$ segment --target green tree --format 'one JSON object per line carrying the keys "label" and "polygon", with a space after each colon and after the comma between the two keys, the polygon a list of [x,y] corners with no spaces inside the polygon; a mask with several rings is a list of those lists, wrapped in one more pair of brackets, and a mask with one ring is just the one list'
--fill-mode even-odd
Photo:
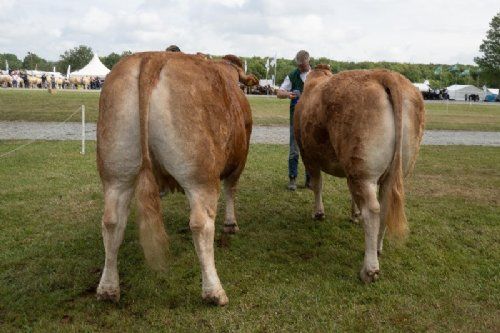
{"label": "green tree", "polygon": [[264,79],[266,75],[265,62],[264,58],[258,57],[254,57],[250,58],[247,58],[247,64],[248,68],[246,72],[254,74],[258,79]]}
{"label": "green tree", "polygon": [[29,53],[24,57],[22,65],[23,68],[27,70],[36,70],[34,69],[45,71],[51,71],[52,69],[51,65],[55,64],[46,60],[31,52],[27,52]]}
{"label": "green tree", "polygon": [[21,69],[23,68],[23,64],[21,60],[19,60],[15,54],[5,53],[4,54],[0,54],[0,67],[1,69],[5,69],[5,63],[7,60],[9,67],[9,69]]}
{"label": "green tree", "polygon": [[295,63],[293,60],[285,59],[281,58],[283,59],[277,59],[276,78],[275,82],[277,86],[280,86],[283,82],[285,78],[290,72],[296,68]]}
{"label": "green tree", "polygon": [[87,46],[81,45],[70,50],[65,51],[64,54],[60,55],[60,59],[57,66],[58,71],[65,73],[67,69],[68,65],[71,65],[71,71],[79,70],[85,66],[91,60],[93,56],[93,52],[91,48]]}
{"label": "green tree", "polygon": [[474,59],[481,69],[481,76],[486,79],[487,83],[496,87],[500,86],[500,12],[495,15],[490,23],[490,27],[485,38],[480,46],[480,50],[484,55],[481,57],[477,57]]}
{"label": "green tree", "polygon": [[118,63],[121,59],[122,58],[131,54],[133,53],[130,51],[125,51],[121,53],[121,55],[114,52],[113,52],[108,55],[104,57],[100,57],[100,59],[107,68],[112,69],[116,63]]}

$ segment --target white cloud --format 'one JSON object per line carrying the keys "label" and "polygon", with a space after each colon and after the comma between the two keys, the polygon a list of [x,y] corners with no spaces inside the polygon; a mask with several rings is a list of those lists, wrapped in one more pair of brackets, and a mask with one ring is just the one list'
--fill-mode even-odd
{"label": "white cloud", "polygon": [[109,13],[105,11],[98,8],[91,6],[86,12],[83,16],[76,16],[69,20],[68,27],[76,32],[80,33],[95,34],[101,34],[107,30],[110,26],[114,17]]}
{"label": "white cloud", "polygon": [[27,0],[20,2],[0,0],[0,52],[14,53],[23,58],[28,50],[55,61],[67,49],[83,44],[91,47],[101,55],[113,52],[155,50],[162,50],[170,44],[176,44],[187,52],[202,52],[216,54],[231,53],[248,56],[254,55],[267,56],[277,53],[279,57],[292,58],[298,49],[307,49],[315,57],[323,56],[338,60],[355,60],[415,62],[424,63],[472,63],[498,5],[496,1],[434,0],[431,5],[415,0],[401,1],[391,0],[319,1],[290,0],[286,1],[266,0],[156,0],[108,1],[88,0],[84,2],[54,2],[49,5],[39,1]]}
{"label": "white cloud", "polygon": [[219,4],[230,7],[241,7],[245,2],[245,0],[208,0],[209,3]]}

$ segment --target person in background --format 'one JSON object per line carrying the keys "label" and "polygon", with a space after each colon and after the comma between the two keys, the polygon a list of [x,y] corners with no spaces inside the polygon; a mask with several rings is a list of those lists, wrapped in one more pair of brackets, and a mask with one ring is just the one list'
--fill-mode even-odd
{"label": "person in background", "polygon": [[171,46],[167,47],[165,51],[170,52],[181,52],[180,48],[178,46],[174,45],[169,45]]}
{"label": "person in background", "polygon": [[[297,68],[287,75],[285,79],[277,93],[277,97],[281,99],[290,98],[290,137],[288,163],[289,184],[287,188],[294,192],[297,188],[296,180],[298,172],[299,150],[294,138],[293,121],[295,107],[303,90],[305,81],[311,69],[309,62],[311,60],[308,52],[304,50],[300,50],[295,57],[295,61]],[[306,173],[305,187],[310,188],[310,178],[306,171]]]}

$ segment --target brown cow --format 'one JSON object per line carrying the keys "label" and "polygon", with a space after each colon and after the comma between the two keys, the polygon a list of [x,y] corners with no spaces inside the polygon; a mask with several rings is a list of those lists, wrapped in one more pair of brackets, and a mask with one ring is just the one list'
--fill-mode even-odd
{"label": "brown cow", "polygon": [[167,240],[162,218],[158,183],[171,189],[181,189],[186,193],[191,209],[189,225],[193,234],[194,243],[201,265],[203,298],[218,305],[226,305],[228,299],[217,275],[214,259],[214,224],[221,181],[223,179],[227,205],[225,223],[225,232],[236,232],[237,226],[234,211],[234,199],[235,187],[246,161],[252,124],[251,110],[248,101],[238,87],[238,81],[251,85],[258,83],[256,77],[244,75],[240,60],[233,56],[226,56],[222,61],[213,61],[182,53],[162,52],[145,52],[129,56],[120,61],[108,75],[100,96],[100,110],[97,128],[97,161],[104,192],[104,212],[102,220],[102,231],[105,249],[105,265],[97,291],[98,298],[118,301],[120,295],[117,256],[127,220],[129,204],[135,190],[138,205],[140,240],[147,261],[155,268],[164,268]]}
{"label": "brown cow", "polygon": [[404,208],[404,196],[403,179],[412,169],[417,157],[423,132],[425,111],[421,95],[407,79],[401,75],[387,70],[365,70],[347,71],[334,75],[326,68],[322,67],[311,72],[308,77],[295,114],[294,123],[295,136],[301,152],[305,166],[311,177],[311,184],[315,198],[314,218],[319,219],[325,217],[321,194],[322,188],[321,171],[340,177],[346,177],[353,202],[353,207],[359,207],[365,230],[365,255],[360,277],[365,282],[372,282],[378,278],[379,270],[378,256],[381,252],[386,226],[389,232],[397,236],[404,236],[407,230],[407,224]]}

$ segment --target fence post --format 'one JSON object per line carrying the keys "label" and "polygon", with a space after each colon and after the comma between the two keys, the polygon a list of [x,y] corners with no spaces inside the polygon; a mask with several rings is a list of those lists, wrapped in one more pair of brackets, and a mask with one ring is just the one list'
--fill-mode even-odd
{"label": "fence post", "polygon": [[81,150],[81,154],[84,155],[85,153],[85,105],[81,105],[81,124],[82,132],[81,145],[82,143]]}

